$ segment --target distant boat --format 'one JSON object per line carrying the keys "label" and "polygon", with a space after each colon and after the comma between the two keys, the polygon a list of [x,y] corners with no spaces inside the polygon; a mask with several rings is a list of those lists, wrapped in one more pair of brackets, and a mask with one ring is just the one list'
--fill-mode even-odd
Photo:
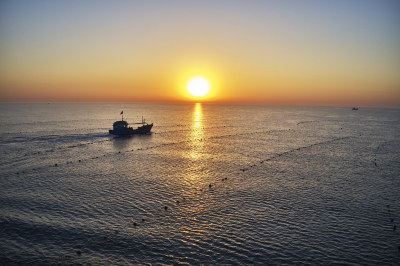
{"label": "distant boat", "polygon": [[[150,133],[151,129],[152,129],[153,123],[149,124],[145,122],[145,121],[142,116],[142,122],[136,123],[133,124],[137,124],[142,125],[134,129],[128,126],[130,125],[125,121],[123,119],[123,115],[122,119],[113,123],[113,129],[108,131],[110,134],[122,136],[129,136],[137,134],[146,134]],[[123,112],[122,110],[121,114],[121,116]]]}
{"label": "distant boat", "polygon": [[358,110],[360,108],[356,107],[353,107],[352,110]]}

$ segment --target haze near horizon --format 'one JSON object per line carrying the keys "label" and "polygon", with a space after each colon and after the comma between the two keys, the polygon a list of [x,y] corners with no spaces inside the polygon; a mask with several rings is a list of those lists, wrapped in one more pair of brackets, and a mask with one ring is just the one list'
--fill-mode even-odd
{"label": "haze near horizon", "polygon": [[[0,6],[0,102],[25,101],[104,101],[185,102],[198,101],[202,102],[301,105],[357,106],[400,108],[400,2],[391,0],[377,1],[370,0],[326,1],[309,0],[305,1],[51,1],[1,1]],[[208,94],[200,96],[191,95],[187,89],[188,82],[196,77],[202,77],[209,82],[210,89]]]}

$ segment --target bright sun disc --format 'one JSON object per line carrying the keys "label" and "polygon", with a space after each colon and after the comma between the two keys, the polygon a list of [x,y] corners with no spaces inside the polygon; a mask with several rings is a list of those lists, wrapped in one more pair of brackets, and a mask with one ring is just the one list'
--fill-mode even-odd
{"label": "bright sun disc", "polygon": [[194,78],[193,78],[188,82],[187,87],[188,92],[192,95],[198,97],[204,96],[209,92],[210,88],[209,82],[204,78],[198,77]]}

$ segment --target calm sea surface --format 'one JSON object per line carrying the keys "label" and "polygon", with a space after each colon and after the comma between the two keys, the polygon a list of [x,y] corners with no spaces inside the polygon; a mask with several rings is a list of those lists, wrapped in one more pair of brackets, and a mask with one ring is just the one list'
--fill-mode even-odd
{"label": "calm sea surface", "polygon": [[[146,264],[271,264],[327,264],[400,265],[400,110],[364,109],[353,111],[349,108],[243,106],[198,104],[177,105],[157,104],[0,104],[0,264]],[[113,123],[120,118],[121,109],[127,122],[139,122],[143,116],[154,125],[152,134],[120,138],[107,134]]]}

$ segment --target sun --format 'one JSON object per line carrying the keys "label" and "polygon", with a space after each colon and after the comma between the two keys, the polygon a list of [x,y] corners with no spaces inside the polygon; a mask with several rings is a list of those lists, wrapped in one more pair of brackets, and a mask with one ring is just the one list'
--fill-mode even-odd
{"label": "sun", "polygon": [[187,89],[190,94],[196,97],[201,97],[207,95],[210,90],[210,85],[207,79],[200,77],[196,77],[191,79],[190,79],[188,83],[187,84]]}

